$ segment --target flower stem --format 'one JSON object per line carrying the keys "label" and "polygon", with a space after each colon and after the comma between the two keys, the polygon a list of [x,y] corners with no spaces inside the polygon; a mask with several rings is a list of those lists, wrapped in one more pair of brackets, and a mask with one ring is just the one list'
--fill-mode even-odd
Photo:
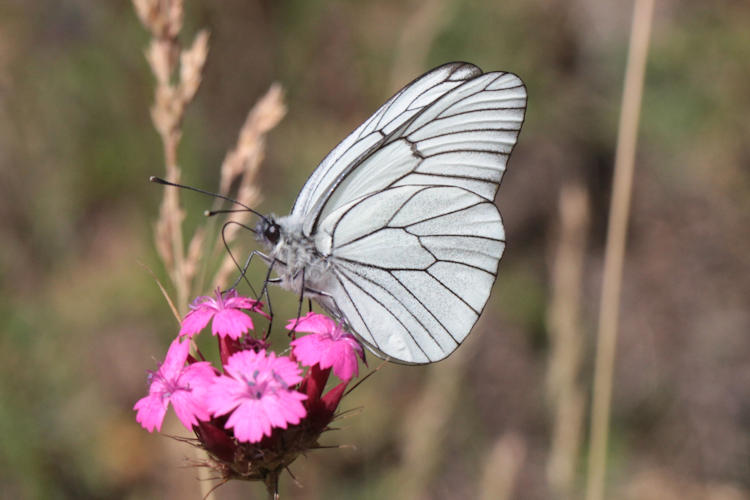
{"label": "flower stem", "polygon": [[279,473],[278,469],[268,473],[266,476],[264,481],[271,500],[279,500],[280,496],[278,487],[279,479]]}

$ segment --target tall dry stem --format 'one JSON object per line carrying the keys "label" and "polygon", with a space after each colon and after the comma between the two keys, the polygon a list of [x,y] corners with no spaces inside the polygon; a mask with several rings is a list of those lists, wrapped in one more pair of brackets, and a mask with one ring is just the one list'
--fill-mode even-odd
{"label": "tall dry stem", "polygon": [[[132,0],[139,19],[152,35],[150,43],[145,55],[156,80],[154,102],[151,108],[152,121],[162,140],[165,163],[166,179],[171,182],[180,182],[181,172],[178,162],[177,152],[182,133],[181,126],[186,107],[193,99],[201,83],[203,67],[208,53],[208,34],[205,30],[198,33],[191,47],[184,49],[179,42],[178,36],[182,28],[184,8],[183,0]],[[184,214],[179,202],[179,192],[175,189],[165,189],[155,230],[155,241],[157,250],[174,285],[176,294],[176,306],[182,315],[186,312],[191,279],[190,268],[186,264],[182,225]]]}
{"label": "tall dry stem", "polygon": [[[260,98],[249,112],[239,133],[236,146],[226,155],[221,168],[219,194],[228,195],[230,188],[235,182],[239,182],[236,199],[242,204],[253,207],[261,200],[255,183],[258,171],[265,155],[266,134],[279,123],[286,113],[283,90],[279,84],[275,83],[269,89],[264,96]],[[213,286],[224,287],[231,273],[236,271],[234,260],[227,253],[213,280]],[[227,245],[233,241],[237,231],[241,226],[232,223],[223,234]],[[240,212],[232,215],[231,220],[246,225],[251,214],[247,212]],[[214,252],[225,249],[220,239],[216,243]]]}
{"label": "tall dry stem", "polygon": [[[153,35],[146,56],[156,80],[154,103],[151,109],[152,121],[162,140],[167,181],[179,183],[181,175],[177,154],[182,132],[181,127],[187,105],[192,101],[201,83],[203,69],[208,52],[208,33],[204,30],[200,31],[189,48],[183,48],[178,39],[182,24],[183,0],[132,0],[139,18]],[[220,171],[219,195],[230,196],[230,189],[236,187],[235,199],[246,206],[256,205],[260,198],[255,182],[265,151],[265,135],[276,126],[286,113],[281,86],[274,83],[265,96],[260,99],[250,111],[242,128],[235,148],[227,154]],[[155,228],[155,245],[175,288],[177,307],[181,314],[186,313],[189,294],[193,292],[195,279],[201,260],[205,258],[204,245],[209,229],[208,225],[199,226],[191,237],[186,249],[182,225],[184,214],[177,189],[166,187]],[[224,285],[230,273],[237,270],[233,260],[227,255],[215,276],[209,280],[213,287]],[[224,222],[230,219],[245,224],[250,214],[240,212],[227,217]],[[240,225],[230,225],[224,235],[227,243],[231,242]],[[224,249],[221,239],[217,239],[212,254]]]}
{"label": "tall dry stem", "polygon": [[547,388],[552,411],[552,432],[551,445],[547,466],[547,475],[551,490],[560,500],[574,498],[574,481],[580,447],[585,398],[580,376],[584,337],[580,320],[583,271],[589,220],[589,204],[587,191],[580,181],[569,181],[563,185],[559,199],[559,209],[560,219],[551,272],[552,289],[547,314],[550,342],[549,366],[547,376]]}
{"label": "tall dry stem", "polygon": [[[184,51],[178,39],[182,27],[184,7],[182,0],[133,0],[136,12],[143,25],[151,32],[152,37],[145,55],[156,80],[154,102],[151,108],[152,121],[162,140],[166,179],[179,184],[181,175],[177,153],[182,133],[181,127],[186,107],[196,94],[202,79],[202,72],[208,52],[208,33],[204,31],[199,32],[190,48]],[[182,226],[185,212],[181,209],[178,189],[165,189],[155,229],[155,242],[157,250],[175,288],[176,296],[176,307],[182,317],[186,312],[191,279],[195,272],[194,266],[186,262]],[[210,500],[213,496],[206,481],[201,481],[202,496]],[[191,256],[199,253],[199,247],[192,244],[187,253]],[[202,452],[198,452],[199,460],[204,458]],[[199,475],[206,476],[202,470]]]}
{"label": "tall dry stem", "polygon": [[[187,105],[193,100],[200,86],[203,70],[208,53],[208,33],[204,29],[198,33],[190,47],[183,49],[178,37],[183,23],[183,0],[133,0],[137,16],[153,36],[145,55],[156,81],[154,100],[151,110],[152,121],[162,140],[167,181],[179,184],[181,175],[177,153],[182,134],[182,123]],[[197,228],[186,248],[183,230],[184,210],[180,205],[179,189],[165,188],[158,218],[155,227],[155,245],[174,286],[176,297],[175,303],[181,317],[188,310],[188,300],[200,262],[205,258],[204,245],[208,231],[206,223]],[[228,154],[221,170],[220,194],[228,196],[230,188],[235,181],[239,186],[236,199],[246,206],[251,206],[258,202],[258,193],[254,183],[264,154],[265,134],[277,124],[284,115],[283,93],[279,85],[273,85],[264,98],[260,100],[250,112],[241,132],[236,148]],[[214,498],[206,474],[208,469],[201,468],[199,472],[203,477],[200,483],[204,499]],[[212,281],[214,284],[226,282],[226,275],[233,269],[226,261]],[[199,451],[199,462],[205,461],[204,453]],[[244,213],[235,217],[243,222]]]}
{"label": "tall dry stem", "polygon": [[598,328],[591,417],[589,459],[586,500],[602,500],[604,491],[611,399],[617,335],[617,329],[626,237],[632,188],[637,134],[653,12],[653,0],[636,0],[631,28],[630,43],[627,61],[615,160],[612,196],[609,217]]}

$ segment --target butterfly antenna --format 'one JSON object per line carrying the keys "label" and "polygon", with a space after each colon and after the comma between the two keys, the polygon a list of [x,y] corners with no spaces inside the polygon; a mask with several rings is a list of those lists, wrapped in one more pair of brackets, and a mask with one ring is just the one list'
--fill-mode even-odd
{"label": "butterfly antenna", "polygon": [[[243,213],[248,210],[242,209],[231,209],[209,210],[205,210],[203,214],[207,217],[211,217],[220,214],[239,213]],[[251,229],[252,232],[255,232],[255,229]]]}
{"label": "butterfly antenna", "polygon": [[[186,185],[175,183],[156,176],[150,176],[148,181],[167,186],[176,187],[196,192],[216,198],[220,198],[243,207],[243,209],[252,213],[264,219],[266,218],[265,216],[256,211],[237,200],[224,195],[212,192],[198,188]],[[216,213],[221,213],[220,211]]]}

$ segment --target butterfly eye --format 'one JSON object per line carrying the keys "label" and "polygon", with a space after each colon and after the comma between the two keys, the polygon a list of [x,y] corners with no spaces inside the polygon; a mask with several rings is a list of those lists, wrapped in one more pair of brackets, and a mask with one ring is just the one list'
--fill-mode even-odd
{"label": "butterfly eye", "polygon": [[264,239],[272,244],[276,244],[278,242],[280,235],[280,230],[279,226],[276,222],[272,221],[266,225],[263,230],[263,235]]}

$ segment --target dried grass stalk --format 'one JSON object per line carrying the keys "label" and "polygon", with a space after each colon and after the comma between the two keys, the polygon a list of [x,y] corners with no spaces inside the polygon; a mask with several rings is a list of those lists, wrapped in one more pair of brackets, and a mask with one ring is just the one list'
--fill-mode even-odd
{"label": "dried grass stalk", "polygon": [[[153,104],[150,111],[153,123],[162,140],[165,162],[166,180],[179,184],[181,175],[177,154],[182,132],[181,127],[186,108],[195,96],[201,84],[203,70],[209,50],[209,36],[207,31],[201,30],[188,48],[183,48],[178,39],[183,23],[184,0],[132,0],[135,10],[142,24],[150,31],[152,38],[145,55],[156,81]],[[156,249],[174,286],[176,294],[175,308],[182,317],[188,309],[188,298],[203,254],[204,242],[208,233],[205,225],[195,230],[186,251],[182,225],[185,213],[180,204],[179,189],[165,188],[154,230]],[[254,182],[263,156],[265,134],[278,123],[285,113],[283,94],[279,85],[274,85],[251,111],[241,132],[237,147],[227,155],[222,171],[222,194],[227,195],[231,184],[239,181],[238,200],[249,206],[255,204],[259,197]],[[207,481],[201,481],[205,499],[211,497]]]}
{"label": "dried grass stalk", "polygon": [[181,53],[180,60],[180,77],[179,81],[180,101],[184,103],[190,102],[194,97],[199,87],[202,80],[202,72],[208,53],[209,35],[206,30],[201,30],[196,36],[191,47]]}
{"label": "dried grass stalk", "polygon": [[[177,151],[181,137],[181,125],[187,105],[193,100],[202,80],[202,74],[209,48],[208,31],[200,30],[190,47],[183,49],[177,37],[182,26],[183,0],[132,0],[141,22],[153,33],[146,57],[156,80],[155,98],[151,110],[152,120],[162,139],[165,157],[167,181],[180,183],[181,172],[177,160]],[[266,133],[278,124],[286,112],[281,86],[275,83],[251,110],[241,130],[236,147],[228,153],[222,166],[219,192],[227,197],[232,186],[238,182],[236,199],[247,206],[255,205],[259,200],[259,193],[255,183],[257,173],[264,156]],[[186,312],[188,299],[200,260],[204,255],[202,251],[206,233],[205,228],[199,228],[191,238],[186,253],[182,228],[185,213],[180,204],[179,193],[176,189],[165,189],[158,220],[155,225],[155,242],[157,250],[175,287],[178,307],[181,313]],[[232,260],[227,255],[212,283],[224,285],[229,274],[236,269]],[[239,226],[233,225],[224,233],[228,242],[232,240]],[[231,218],[245,224],[249,215],[240,213]]]}
{"label": "dried grass stalk", "polygon": [[[162,140],[165,159],[166,179],[172,182],[180,182],[181,173],[177,160],[177,152],[181,136],[181,126],[186,106],[192,101],[200,84],[202,71],[208,52],[208,35],[206,31],[199,32],[190,48],[183,50],[178,38],[183,22],[184,5],[182,0],[132,0],[139,19],[153,36],[145,55],[156,80],[154,102],[151,108],[152,121]],[[158,219],[155,226],[155,236],[156,248],[175,287],[177,297],[176,304],[181,313],[186,312],[192,272],[186,266],[182,225],[185,212],[181,209],[178,190],[165,189]],[[177,75],[177,82],[172,81]]]}
{"label": "dried grass stalk", "polygon": [[[219,193],[227,196],[232,185],[239,180],[236,199],[247,206],[255,206],[261,199],[255,183],[259,168],[265,156],[265,135],[277,125],[286,114],[283,90],[279,84],[273,83],[264,96],[260,98],[249,112],[238,136],[237,144],[225,157],[221,169]],[[232,272],[236,272],[235,264],[230,255],[226,255],[214,279],[214,286],[224,287]],[[227,245],[233,241],[240,226],[234,224],[227,227],[224,235]],[[251,214],[243,211],[227,218],[243,224],[247,223]],[[217,248],[223,250],[223,244],[217,240]]]}
{"label": "dried grass stalk", "polygon": [[634,8],[617,143],[612,196],[609,217],[598,328],[591,419],[589,461],[586,496],[587,500],[601,500],[604,496],[604,490],[610,410],[620,296],[628,220],[633,178],[637,134],[653,12],[654,0],[636,0]]}
{"label": "dried grass stalk", "polygon": [[244,179],[248,182],[253,181],[257,172],[257,163],[249,161],[265,146],[264,136],[279,123],[286,113],[286,109],[283,99],[283,91],[279,83],[273,83],[264,96],[260,98],[249,112],[243,125],[239,132],[237,144],[226,156],[221,169],[220,194],[227,194],[232,183],[239,177],[244,175]]}

